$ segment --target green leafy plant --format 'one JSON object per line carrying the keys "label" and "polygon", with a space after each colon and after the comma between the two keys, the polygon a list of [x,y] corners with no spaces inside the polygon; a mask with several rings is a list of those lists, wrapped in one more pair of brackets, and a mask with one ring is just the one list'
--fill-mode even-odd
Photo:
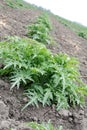
{"label": "green leafy plant", "polygon": [[52,28],[52,26],[47,15],[46,14],[42,14],[44,15],[39,16],[36,22],[37,23],[38,23],[42,24],[40,23],[44,24],[45,27],[48,28],[49,32]]}
{"label": "green leafy plant", "polygon": [[[54,128],[54,127],[49,120],[48,123],[42,123],[40,124],[36,122],[33,122],[25,123],[25,126],[29,126],[28,127],[33,129],[34,130],[63,130],[63,127],[61,126],[57,127],[59,128]],[[12,128],[11,128],[8,130],[17,130]]]}
{"label": "green leafy plant", "polygon": [[37,9],[37,7],[33,5],[27,3],[22,0],[4,0],[9,7],[16,9],[16,8],[19,9],[17,8],[22,9],[28,8],[28,9],[32,8],[33,9]]}
{"label": "green leafy plant", "polygon": [[33,24],[28,26],[28,34],[27,32],[28,37],[29,37],[39,42],[46,44],[47,42],[47,44],[51,44],[53,41],[50,35],[49,36],[49,32],[51,29],[51,25],[49,20],[47,16],[48,15],[42,15],[38,17],[37,21]]}
{"label": "green leafy plant", "polygon": [[39,124],[35,122],[31,122],[27,124],[29,125],[28,126],[34,129],[35,130],[63,130],[63,127],[61,126],[57,127],[59,128],[54,128],[54,127],[50,122],[46,123],[43,123]]}
{"label": "green leafy plant", "polygon": [[83,32],[79,32],[78,35],[79,36],[83,38],[85,38],[86,34]]}
{"label": "green leafy plant", "polygon": [[6,75],[10,76],[10,80],[12,85],[11,89],[15,87],[20,88],[18,87],[22,86],[26,89],[24,94],[29,98],[29,102],[27,103],[23,109],[30,105],[35,105],[39,107],[38,103],[44,104],[42,106],[55,104],[58,111],[61,108],[67,108],[71,106],[79,105],[83,105],[84,103],[84,97],[87,93],[87,89],[83,82],[81,81],[80,76],[78,69],[78,60],[65,54],[57,54],[53,55],[50,50],[48,50],[45,46],[45,45],[39,43],[31,39],[23,39],[16,37],[12,37],[7,40],[8,41],[2,42],[0,44],[0,62],[4,64],[4,68],[0,68],[0,75]]}
{"label": "green leafy plant", "polygon": [[8,130],[15,130],[17,129],[11,128]]}

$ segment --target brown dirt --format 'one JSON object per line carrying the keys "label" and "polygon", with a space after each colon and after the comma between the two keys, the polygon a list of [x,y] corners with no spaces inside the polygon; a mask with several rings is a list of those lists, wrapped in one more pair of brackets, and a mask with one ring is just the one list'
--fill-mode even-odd
{"label": "brown dirt", "polygon": [[[2,77],[4,78],[0,78],[0,130],[7,130],[10,128],[15,128],[18,130],[29,130],[31,129],[24,125],[25,122],[35,121],[40,122],[46,122],[50,119],[52,123],[53,123],[55,127],[59,125],[63,125],[64,129],[65,130],[69,129],[72,130],[87,130],[87,101],[84,108],[80,108],[76,107],[75,109],[71,108],[68,110],[60,110],[58,113],[55,109],[54,105],[50,107],[46,106],[44,108],[40,105],[39,109],[31,106],[26,109],[27,110],[21,111],[21,109],[25,104],[27,102],[27,98],[23,96],[23,89],[21,88],[18,90],[14,89],[13,91],[9,91],[10,89],[10,84],[6,77]],[[83,78],[82,78],[85,83],[87,83],[87,52],[86,54],[87,46],[87,40],[85,40],[79,37],[73,32],[69,30],[69,29],[58,22],[54,16],[50,16],[50,19],[52,23],[53,27],[51,34],[56,42],[56,44],[52,47],[48,47],[54,52],[52,53],[63,52],[78,58],[80,62],[80,71]],[[6,6],[3,0],[0,0],[0,4],[4,5],[3,8],[0,8],[0,40],[3,40],[4,37],[10,35],[15,35],[23,37],[27,36],[26,35],[26,25],[31,24],[41,12],[42,11],[34,10],[23,10],[13,9]],[[1,65],[0,65],[1,68],[3,66]]]}

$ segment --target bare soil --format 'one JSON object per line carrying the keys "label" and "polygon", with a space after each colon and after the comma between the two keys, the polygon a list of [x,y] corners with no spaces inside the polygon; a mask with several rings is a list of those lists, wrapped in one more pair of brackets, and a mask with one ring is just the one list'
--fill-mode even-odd
{"label": "bare soil", "polygon": [[[70,130],[87,130],[87,98],[86,100],[86,104],[83,109],[78,107],[74,108],[70,108],[69,110],[61,110],[57,112],[55,109],[55,105],[49,107],[45,105],[44,109],[40,103],[40,108],[32,107],[34,106],[29,106],[26,110],[22,111],[21,110],[27,101],[27,98],[23,96],[23,90],[22,86],[19,90],[13,89],[15,90],[10,91],[10,85],[9,80],[5,77],[0,77],[0,130],[9,130],[9,128],[14,128],[17,130],[31,130],[23,123],[32,121],[43,122],[48,122],[48,120],[52,120],[51,121],[56,128],[59,125],[63,125],[64,129],[65,130],[69,129]],[[54,46],[50,46],[48,47],[53,53],[57,53],[61,52],[69,54],[69,55],[77,57],[80,63],[80,67],[79,70],[81,74],[82,78],[82,79],[86,84],[87,82],[87,40],[81,38],[76,35],[76,34],[60,23],[58,22],[54,16],[50,16],[50,20],[53,26],[53,28],[51,32],[51,34],[54,39],[56,43]],[[9,35],[12,36],[16,35],[22,37],[26,37],[26,27],[27,25],[32,23],[41,13],[41,11],[39,10],[25,9],[20,10],[18,9],[13,9],[5,5],[7,4],[2,0],[0,0],[0,4],[3,5],[3,8],[0,8],[0,40],[1,42],[4,38],[4,37]],[[2,67],[1,63],[0,67]]]}

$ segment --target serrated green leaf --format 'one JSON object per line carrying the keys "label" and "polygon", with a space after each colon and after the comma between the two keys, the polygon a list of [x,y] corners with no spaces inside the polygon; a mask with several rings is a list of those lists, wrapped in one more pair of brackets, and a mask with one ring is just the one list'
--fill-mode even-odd
{"label": "serrated green leaf", "polygon": [[43,100],[43,106],[46,104],[50,104],[50,101],[53,100],[53,95],[50,89],[45,89],[46,92],[45,92]]}

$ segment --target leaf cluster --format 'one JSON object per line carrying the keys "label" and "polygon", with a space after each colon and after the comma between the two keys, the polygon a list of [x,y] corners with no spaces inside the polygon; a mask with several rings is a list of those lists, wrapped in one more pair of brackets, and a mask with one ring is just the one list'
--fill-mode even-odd
{"label": "leaf cluster", "polygon": [[51,29],[51,24],[47,15],[42,15],[38,17],[35,23],[28,26],[27,29],[28,27],[28,31],[27,35],[28,37],[33,39],[39,42],[46,44],[51,44],[52,40],[51,35],[50,37],[49,32]]}
{"label": "leaf cluster", "polygon": [[50,121],[47,123],[43,123],[39,124],[35,122],[32,122],[28,123],[28,126],[34,129],[35,130],[63,130],[63,127],[61,126],[57,127],[59,128],[54,128],[54,127],[50,122]]}
{"label": "leaf cluster", "polygon": [[[34,130],[63,130],[63,127],[61,126],[57,127],[59,128],[54,128],[54,127],[49,120],[48,123],[42,123],[40,124],[36,122],[33,122],[25,123],[25,126],[29,126],[28,127],[33,129]],[[17,130],[12,128],[11,128],[8,130]]]}
{"label": "leaf cluster", "polygon": [[83,32],[79,32],[78,35],[79,36],[83,38],[87,37],[85,36],[87,35]]}
{"label": "leaf cluster", "polygon": [[11,128],[8,130],[15,130],[17,129]]}
{"label": "leaf cluster", "polygon": [[9,7],[16,9],[27,9],[25,8],[30,9],[37,9],[37,7],[33,5],[29,4],[22,0],[4,0]]}
{"label": "leaf cluster", "polygon": [[79,77],[80,75],[78,69],[78,64],[77,59],[76,59],[65,54],[57,54],[53,55],[45,46],[45,45],[39,43],[31,39],[22,39],[17,37],[13,37],[7,41],[3,42],[0,43],[0,62],[4,64],[4,68],[0,70],[0,75],[2,75],[6,74],[10,76],[11,84],[12,84],[11,89],[15,87],[19,88],[20,86],[24,86],[25,90],[25,95],[29,98],[29,102],[27,103],[23,109],[27,107],[29,105],[36,105],[38,108],[38,103],[44,104],[42,106],[55,104],[58,111],[61,108],[66,108],[70,106],[75,106],[76,104],[81,105],[84,103],[84,96],[87,92],[87,89]]}

